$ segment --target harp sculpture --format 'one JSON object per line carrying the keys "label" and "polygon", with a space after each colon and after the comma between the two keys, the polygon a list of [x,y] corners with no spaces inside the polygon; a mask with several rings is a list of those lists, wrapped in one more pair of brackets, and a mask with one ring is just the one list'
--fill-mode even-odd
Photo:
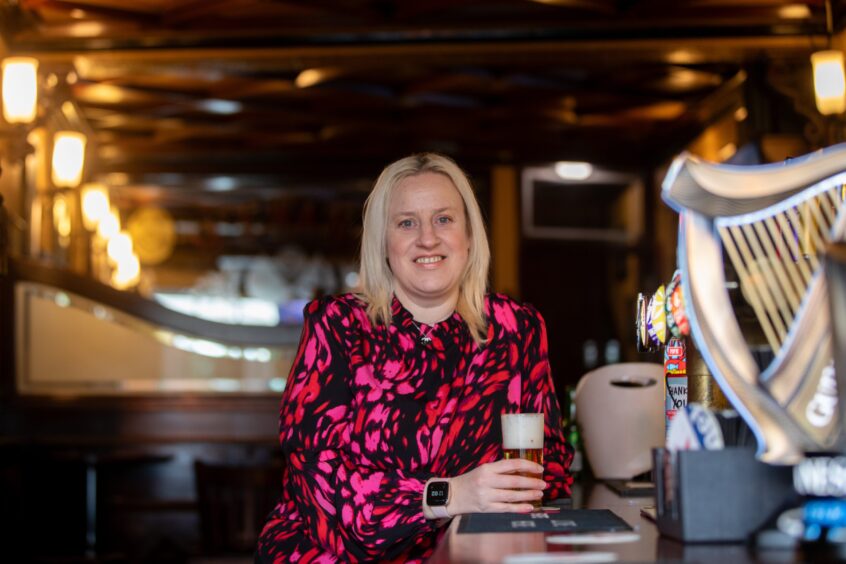
{"label": "harp sculpture", "polygon": [[832,318],[832,336],[834,343],[834,365],[837,374],[846,375],[846,240],[830,243],[826,251],[826,258],[825,271],[830,303],[830,314]]}
{"label": "harp sculpture", "polygon": [[[683,153],[674,161],[663,184],[663,199],[680,214],[678,260],[682,275],[685,306],[695,344],[722,390],[750,427],[758,442],[757,458],[772,464],[796,464],[809,452],[842,451],[843,403],[837,389],[846,391],[846,374],[835,374],[830,312],[823,266],[827,243],[844,239],[846,216],[843,206],[846,177],[846,145],[839,145],[786,162],[757,166],[716,165]],[[726,267],[729,263],[738,277],[742,295],[748,303],[774,357],[768,366],[759,367],[733,308],[727,286]]]}

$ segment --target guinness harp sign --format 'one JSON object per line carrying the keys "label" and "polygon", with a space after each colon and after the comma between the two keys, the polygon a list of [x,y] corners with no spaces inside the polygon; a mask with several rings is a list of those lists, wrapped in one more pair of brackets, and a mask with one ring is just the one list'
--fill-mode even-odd
{"label": "guinness harp sign", "polygon": [[[843,210],[846,175],[846,145],[840,145],[787,162],[757,166],[714,165],[683,153],[675,160],[663,184],[663,199],[680,214],[678,258],[693,339],[718,383],[753,431],[758,441],[758,458],[776,464],[795,464],[808,452],[841,450],[842,409],[846,390],[846,374],[835,374],[831,316],[823,264],[827,244],[844,238],[846,215]],[[768,366],[760,367],[752,354],[747,332],[742,331],[726,286],[726,272],[729,267],[736,273],[743,300],[754,313],[758,331],[772,350],[773,358]]]}

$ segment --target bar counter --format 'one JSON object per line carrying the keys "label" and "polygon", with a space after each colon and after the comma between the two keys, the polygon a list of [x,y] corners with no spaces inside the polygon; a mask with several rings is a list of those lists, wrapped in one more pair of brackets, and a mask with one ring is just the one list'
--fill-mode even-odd
{"label": "bar counter", "polygon": [[[561,556],[560,562],[581,561],[577,559],[567,560],[576,553],[613,553],[606,561],[635,562],[670,561],[728,563],[777,562],[796,562],[799,556],[792,550],[769,550],[765,552],[752,552],[743,544],[685,544],[660,535],[655,523],[641,514],[641,509],[655,505],[654,497],[622,497],[602,483],[575,484],[573,492],[573,509],[609,509],[627,522],[640,537],[637,541],[617,544],[597,544],[567,545],[547,543],[545,538],[559,533],[486,533],[476,534],[458,533],[460,518],[455,518],[430,560],[430,564],[500,563],[506,561],[509,556],[523,554],[538,554],[537,562],[556,562],[555,555]],[[585,555],[584,561],[590,561],[591,556]]]}

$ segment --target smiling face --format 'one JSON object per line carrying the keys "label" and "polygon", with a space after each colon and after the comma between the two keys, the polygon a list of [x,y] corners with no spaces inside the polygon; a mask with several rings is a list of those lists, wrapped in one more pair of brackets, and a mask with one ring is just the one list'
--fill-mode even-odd
{"label": "smiling face", "polygon": [[442,174],[426,172],[405,178],[394,187],[388,204],[387,241],[387,258],[395,280],[395,293],[405,307],[414,313],[421,309],[435,310],[444,307],[450,313],[457,302],[463,274],[468,260],[470,241],[464,203],[459,192],[448,177]]}

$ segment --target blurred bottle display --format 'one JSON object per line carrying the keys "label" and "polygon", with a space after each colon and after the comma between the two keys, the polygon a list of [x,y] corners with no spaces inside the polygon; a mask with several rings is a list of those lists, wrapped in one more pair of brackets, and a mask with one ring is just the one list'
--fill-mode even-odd
{"label": "blurred bottle display", "polygon": [[571,386],[566,386],[564,390],[565,398],[565,404],[563,408],[562,426],[566,441],[574,448],[574,456],[569,470],[575,475],[579,473],[583,470],[583,449],[579,426],[576,419],[575,387]]}

